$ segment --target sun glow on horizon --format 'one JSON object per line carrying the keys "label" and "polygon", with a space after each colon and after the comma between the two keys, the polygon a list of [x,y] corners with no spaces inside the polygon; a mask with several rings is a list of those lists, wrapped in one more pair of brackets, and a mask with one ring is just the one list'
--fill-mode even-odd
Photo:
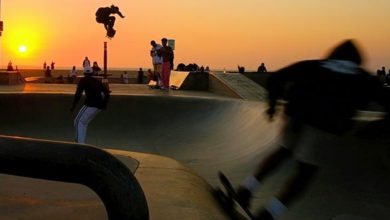
{"label": "sun glow on horizon", "polygon": [[[149,40],[158,40],[165,36],[176,40],[175,63],[195,63],[215,69],[223,69],[236,70],[238,64],[244,66],[249,70],[257,70],[259,63],[264,62],[269,70],[275,70],[299,60],[321,58],[326,51],[344,39],[355,38],[366,52],[369,60],[366,64],[373,70],[381,66],[389,66],[390,46],[387,42],[390,37],[390,30],[386,28],[390,15],[387,10],[390,6],[390,0],[377,0],[374,4],[364,1],[359,2],[350,0],[341,1],[331,4],[321,1],[297,0],[277,1],[224,1],[224,7],[220,7],[221,1],[192,0],[186,1],[173,0],[171,5],[157,0],[145,1],[115,1],[111,3],[118,6],[126,18],[122,19],[117,16],[115,27],[117,31],[115,38],[108,40],[105,36],[105,28],[94,19],[97,8],[111,5],[97,0],[92,0],[87,3],[73,0],[62,2],[43,0],[27,1],[21,0],[3,1],[2,19],[5,25],[1,38],[0,56],[4,62],[10,60],[20,65],[41,66],[43,62],[55,61],[57,66],[72,66],[79,63],[87,55],[102,64],[103,40],[108,42],[109,66],[120,67],[136,67],[141,66],[150,67],[151,61],[148,52],[150,48]],[[165,11],[171,11],[162,19],[156,21],[155,15]],[[192,13],[186,13],[189,6]],[[158,21],[158,28],[152,28]],[[195,14],[202,14],[202,16],[192,16]],[[20,48],[24,45],[25,49]]]}
{"label": "sun glow on horizon", "polygon": [[35,20],[32,20],[30,14],[22,14],[14,20],[10,20],[7,24],[8,24],[7,28],[4,32],[3,41],[4,49],[4,53],[9,55],[8,59],[18,63],[21,65],[31,62],[37,62],[34,60],[39,59],[41,48],[47,44],[43,44],[43,42],[47,41],[47,32],[41,25],[41,20],[39,16],[34,16]]}

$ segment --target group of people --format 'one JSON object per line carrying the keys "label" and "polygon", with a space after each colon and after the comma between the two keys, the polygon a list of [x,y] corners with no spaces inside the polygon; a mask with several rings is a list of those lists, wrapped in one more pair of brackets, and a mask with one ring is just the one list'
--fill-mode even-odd
{"label": "group of people", "polygon": [[[236,189],[239,203],[243,206],[249,207],[254,193],[261,185],[267,176],[274,172],[282,162],[289,158],[295,158],[295,172],[284,186],[279,194],[269,200],[265,207],[257,211],[254,218],[260,220],[274,220],[287,211],[289,206],[301,196],[324,164],[331,163],[331,158],[324,156],[334,151],[336,146],[330,145],[326,148],[319,148],[320,143],[329,140],[340,140],[346,132],[350,131],[354,125],[353,115],[360,109],[374,101],[383,106],[387,114],[383,120],[389,125],[390,99],[390,91],[383,86],[377,78],[361,67],[363,61],[356,43],[352,40],[346,40],[336,47],[325,59],[301,61],[281,69],[270,76],[267,84],[268,94],[268,107],[266,114],[271,122],[278,113],[277,103],[281,99],[287,101],[284,107],[283,117],[285,123],[281,140],[277,149],[261,162],[253,174],[247,176]],[[106,108],[109,97],[109,93],[99,80],[93,79],[92,72],[84,71],[85,76],[78,84],[71,110],[75,108],[84,90],[87,98],[75,120],[76,133],[76,142],[84,144],[87,125],[97,113]],[[161,89],[169,88],[169,72],[172,67],[173,51],[167,44],[167,40],[163,37],[161,46],[153,40],[151,54],[153,60],[154,70],[153,74],[161,80]]]}
{"label": "group of people", "polygon": [[14,69],[13,65],[11,61],[10,60],[7,66],[7,71],[18,71],[18,66],[16,65]]}
{"label": "group of people", "polygon": [[386,71],[386,69],[383,65],[382,68],[377,70],[377,75],[380,79],[382,83],[386,86],[390,85],[390,68],[387,74]]}
{"label": "group of people", "polygon": [[[257,71],[257,73],[266,73],[267,71],[267,69],[264,63],[261,63],[258,68]],[[245,67],[243,66],[238,65],[237,68],[238,68],[238,72],[241,73],[245,73]]]}
{"label": "group of people", "polygon": [[[75,141],[78,143],[85,143],[86,139],[86,134],[88,125],[93,118],[101,111],[106,109],[110,95],[110,91],[101,80],[93,77],[101,70],[96,61],[91,68],[89,57],[85,57],[83,63],[84,77],[79,80],[75,94],[73,103],[70,109],[73,112],[81,98],[82,94],[85,93],[86,97],[84,104],[77,115],[74,121],[74,125],[76,129],[76,134]],[[158,82],[157,86],[164,90],[169,90],[169,82],[170,72],[173,66],[174,53],[172,48],[167,45],[167,39],[163,38],[161,41],[162,45],[157,44],[155,41],[151,41],[152,49],[150,53],[153,60],[153,78]],[[143,71],[140,67],[138,74],[138,80],[143,80]],[[125,77],[122,74],[122,79]],[[123,74],[127,74],[127,72]]]}
{"label": "group of people", "polygon": [[199,65],[195,63],[191,63],[187,65],[183,64],[185,63],[180,63],[179,65],[178,63],[176,70],[179,71],[190,71],[205,72],[209,72],[210,70],[209,66],[204,67],[203,65],[201,66],[199,66]]}
{"label": "group of people", "polygon": [[[137,83],[139,84],[143,84],[144,82],[144,72],[142,68],[139,68],[139,69],[137,73]],[[124,71],[121,75],[121,80],[122,84],[128,84],[129,82],[129,75],[127,71]]]}
{"label": "group of people", "polygon": [[[92,66],[91,67],[91,63],[88,57],[85,57],[82,63],[83,71],[88,71],[92,72],[92,75],[97,76],[101,70],[101,69],[96,61],[94,61]],[[76,66],[72,66],[72,68],[69,72],[68,77],[68,83],[77,83],[77,79],[78,75],[77,71]]]}
{"label": "group of people", "polygon": [[99,66],[97,62],[98,61],[94,61],[91,67],[91,63],[88,57],[86,56],[83,61],[82,66],[85,72],[86,71],[91,71],[93,76],[98,76],[101,70],[102,70]]}
{"label": "group of people", "polygon": [[152,47],[150,53],[151,58],[152,56],[153,71],[153,75],[152,80],[156,81],[156,85],[152,88],[159,88],[166,91],[170,89],[170,74],[174,64],[174,53],[172,48],[168,44],[167,38],[161,38],[161,45],[156,43],[153,39],[151,42]]}

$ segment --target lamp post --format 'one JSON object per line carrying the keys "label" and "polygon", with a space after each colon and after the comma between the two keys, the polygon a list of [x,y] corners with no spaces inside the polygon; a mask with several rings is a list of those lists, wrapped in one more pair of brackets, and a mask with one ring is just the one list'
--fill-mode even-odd
{"label": "lamp post", "polygon": [[[3,21],[1,19],[1,0],[0,1],[0,38],[2,36],[3,28]],[[0,70],[1,68],[1,56],[0,58]],[[1,49],[0,51],[0,57],[1,55]],[[1,48],[1,43],[0,46]]]}
{"label": "lamp post", "polygon": [[3,21],[1,19],[1,0],[0,1],[0,36],[2,36],[3,26]]}
{"label": "lamp post", "polygon": [[103,55],[104,65],[104,72],[102,80],[103,86],[104,84],[107,88],[109,92],[110,91],[108,78],[107,67],[107,42],[104,42],[104,51]]}

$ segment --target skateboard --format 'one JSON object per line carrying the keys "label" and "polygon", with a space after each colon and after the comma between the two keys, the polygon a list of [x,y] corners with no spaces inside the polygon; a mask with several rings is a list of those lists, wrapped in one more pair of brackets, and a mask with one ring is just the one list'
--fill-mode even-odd
{"label": "skateboard", "polygon": [[243,217],[239,215],[238,215],[237,211],[234,210],[235,205],[236,205],[245,212],[245,213],[249,219],[254,219],[254,217],[250,210],[246,207],[241,205],[238,201],[237,198],[237,194],[229,180],[222,172],[219,172],[218,174],[220,181],[224,188],[226,192],[226,193],[222,190],[219,188],[214,189],[214,195],[217,199],[217,200],[225,211],[233,219],[243,219]]}
{"label": "skateboard", "polygon": [[112,29],[108,29],[107,32],[107,37],[109,38],[113,38],[115,36],[116,32],[116,30]]}

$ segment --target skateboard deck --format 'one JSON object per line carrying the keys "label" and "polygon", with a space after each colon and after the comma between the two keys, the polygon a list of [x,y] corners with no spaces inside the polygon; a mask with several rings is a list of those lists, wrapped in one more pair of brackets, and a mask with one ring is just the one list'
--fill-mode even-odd
{"label": "skateboard deck", "polygon": [[248,220],[248,218],[244,216],[244,215],[234,208],[234,200],[227,196],[225,192],[221,191],[223,190],[219,188],[214,188],[213,190],[212,188],[212,193],[215,199],[217,200],[218,204],[220,207],[229,218],[229,219],[234,220]]}
{"label": "skateboard deck", "polygon": [[233,212],[230,210],[233,210],[234,204],[237,204],[245,213],[249,218],[250,219],[254,219],[254,217],[250,210],[246,207],[241,205],[237,199],[237,197],[238,197],[234,188],[227,177],[221,172],[220,171],[218,175],[220,180],[220,181],[225,189],[226,193],[225,193],[220,189],[215,190],[220,194],[219,196],[223,199],[220,199],[225,201],[219,201],[224,203],[223,205],[228,212]]}
{"label": "skateboard deck", "polygon": [[115,36],[116,32],[114,29],[111,29],[107,30],[107,37],[109,38],[113,38]]}

